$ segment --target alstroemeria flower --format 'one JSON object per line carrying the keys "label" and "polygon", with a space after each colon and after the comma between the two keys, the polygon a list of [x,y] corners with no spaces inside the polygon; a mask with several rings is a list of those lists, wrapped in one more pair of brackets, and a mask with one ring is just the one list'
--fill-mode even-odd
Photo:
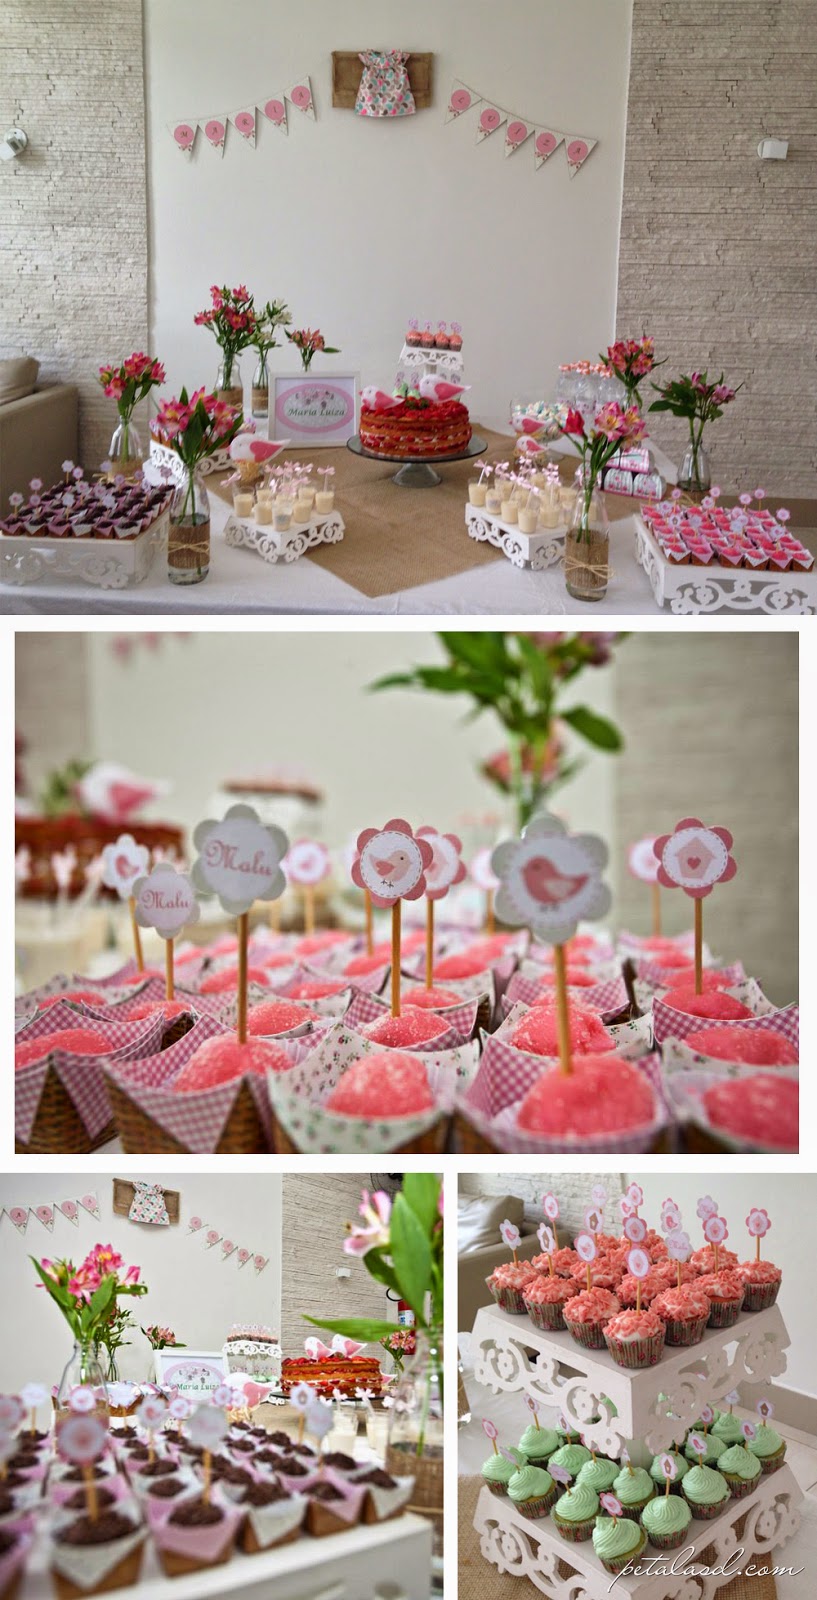
{"label": "alstroemeria flower", "polygon": [[389,1227],[392,1204],[388,1195],[382,1191],[376,1191],[370,1196],[368,1190],[363,1190],[359,1212],[364,1220],[365,1226],[361,1227],[357,1222],[348,1225],[350,1231],[343,1244],[344,1253],[363,1257],[371,1248],[381,1248],[387,1246],[390,1238]]}

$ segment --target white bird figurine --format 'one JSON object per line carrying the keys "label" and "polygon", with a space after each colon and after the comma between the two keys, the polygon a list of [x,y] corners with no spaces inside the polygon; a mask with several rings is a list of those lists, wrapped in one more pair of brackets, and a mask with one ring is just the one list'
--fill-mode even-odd
{"label": "white bird figurine", "polygon": [[361,392],[361,399],[368,407],[376,412],[383,412],[398,407],[402,402],[400,398],[382,391],[375,384],[364,388]]}
{"label": "white bird figurine", "polygon": [[429,375],[425,375],[420,381],[419,392],[423,398],[442,403],[456,399],[460,395],[470,389],[471,385],[457,385],[446,380]]}
{"label": "white bird figurine", "polygon": [[140,778],[119,763],[102,761],[93,765],[75,787],[82,807],[93,816],[116,825],[124,824],[150,801],[167,793],[170,786],[166,782]]}

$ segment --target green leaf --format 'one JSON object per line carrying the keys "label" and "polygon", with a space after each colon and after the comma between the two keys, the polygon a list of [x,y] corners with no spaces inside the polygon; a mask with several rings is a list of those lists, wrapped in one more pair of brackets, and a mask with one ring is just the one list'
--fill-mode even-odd
{"label": "green leaf", "polygon": [[478,632],[442,632],[438,636],[451,657],[479,670],[497,669],[503,665],[505,655],[501,634]]}
{"label": "green leaf", "polygon": [[89,1304],[90,1312],[95,1319],[101,1316],[109,1307],[116,1294],[117,1281],[114,1276],[110,1275],[105,1277],[97,1290],[92,1294]]}
{"label": "green leaf", "polygon": [[599,748],[610,751],[619,751],[623,746],[623,739],[617,727],[610,721],[585,707],[580,706],[567,711],[560,711],[560,718],[589,742]]}
{"label": "green leaf", "polygon": [[381,1249],[370,1249],[363,1259],[367,1272],[374,1278],[392,1290],[398,1290],[399,1286],[391,1262],[386,1260]]}
{"label": "green leaf", "polygon": [[403,1180],[402,1193],[407,1203],[425,1229],[426,1234],[430,1236],[438,1217],[438,1206],[440,1187],[439,1179],[434,1174],[406,1173]]}
{"label": "green leaf", "polygon": [[387,675],[375,681],[368,686],[370,692],[375,692],[396,687],[416,687],[414,673],[398,673]]}
{"label": "green leaf", "polygon": [[417,1216],[402,1194],[397,1194],[392,1211],[390,1225],[391,1254],[402,1295],[421,1320],[425,1320],[425,1300],[431,1276],[431,1251],[428,1238]]}
{"label": "green leaf", "polygon": [[376,1342],[395,1331],[395,1322],[363,1318],[350,1318],[338,1320],[324,1320],[305,1315],[303,1319],[314,1325],[362,1342]]}

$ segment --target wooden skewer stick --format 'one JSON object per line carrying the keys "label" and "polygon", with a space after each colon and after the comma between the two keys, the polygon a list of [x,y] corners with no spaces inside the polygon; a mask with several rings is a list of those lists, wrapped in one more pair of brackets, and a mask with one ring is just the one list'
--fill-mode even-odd
{"label": "wooden skewer stick", "polygon": [[315,908],[314,889],[308,884],[304,889],[304,927],[306,935],[312,935],[315,930]]}
{"label": "wooden skewer stick", "polygon": [[144,962],[140,930],[136,918],[136,900],[132,894],[129,898],[129,905],[133,942],[137,968],[140,973],[144,973]]}
{"label": "wooden skewer stick", "polygon": [[695,976],[695,994],[702,994],[702,952],[703,946],[702,923],[702,899],[696,898],[694,902],[694,935],[695,947],[694,954]]}
{"label": "wooden skewer stick", "polygon": [[434,901],[427,897],[426,906],[426,939],[425,962],[425,986],[428,991],[433,987],[434,923]]}
{"label": "wooden skewer stick", "polygon": [[401,932],[401,900],[397,898],[392,907],[391,991],[391,1015],[398,1018],[401,1014],[400,987]]}
{"label": "wooden skewer stick", "polygon": [[174,943],[172,939],[167,939],[165,953],[165,978],[166,1000],[170,1001],[174,1000]]}
{"label": "wooden skewer stick", "polygon": [[244,1044],[247,1039],[247,982],[249,925],[248,912],[239,915],[238,922],[238,990],[237,1035],[239,1044]]}
{"label": "wooden skewer stick", "polygon": [[652,885],[652,933],[654,937],[660,936],[662,931],[661,910],[661,895],[660,886],[657,882]]}
{"label": "wooden skewer stick", "polygon": [[370,892],[366,889],[364,892],[365,916],[366,944],[366,952],[368,956],[372,956],[374,949],[373,926],[373,907]]}
{"label": "wooden skewer stick", "polygon": [[495,931],[494,900],[494,891],[490,889],[486,891],[486,903],[485,930],[488,935],[493,935]]}
{"label": "wooden skewer stick", "polygon": [[560,1066],[561,1070],[567,1074],[571,1073],[571,1059],[569,1013],[567,990],[565,947],[558,943],[554,948],[554,965],[556,981],[557,1026]]}

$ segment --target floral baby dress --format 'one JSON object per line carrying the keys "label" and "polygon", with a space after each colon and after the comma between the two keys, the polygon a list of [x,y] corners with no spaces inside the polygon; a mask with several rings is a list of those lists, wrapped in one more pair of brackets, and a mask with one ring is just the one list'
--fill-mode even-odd
{"label": "floral baby dress", "polygon": [[357,114],[370,117],[394,117],[414,114],[416,109],[413,95],[410,87],[406,65],[410,53],[398,50],[384,51],[368,51],[360,53],[360,59],[364,66],[355,107]]}

